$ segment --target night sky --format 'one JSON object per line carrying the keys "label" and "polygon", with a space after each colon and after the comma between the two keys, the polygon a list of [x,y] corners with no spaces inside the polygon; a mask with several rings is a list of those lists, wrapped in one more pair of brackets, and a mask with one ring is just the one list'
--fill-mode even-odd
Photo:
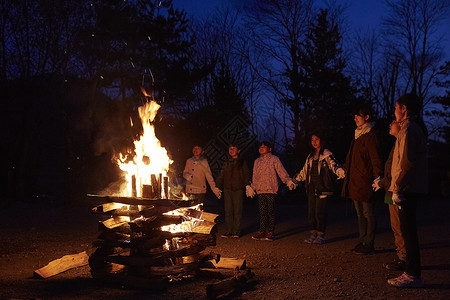
{"label": "night sky", "polygon": [[[348,7],[344,13],[347,24],[351,33],[355,29],[377,28],[380,24],[381,26],[383,16],[386,10],[383,0],[335,0],[340,5],[345,5]],[[173,0],[174,6],[186,10],[189,16],[193,16],[195,18],[201,18],[211,13],[225,3],[234,2],[240,3],[243,1],[229,0]],[[442,22],[441,32],[438,34],[442,34],[444,38],[444,48],[446,60],[450,59],[450,16]]]}

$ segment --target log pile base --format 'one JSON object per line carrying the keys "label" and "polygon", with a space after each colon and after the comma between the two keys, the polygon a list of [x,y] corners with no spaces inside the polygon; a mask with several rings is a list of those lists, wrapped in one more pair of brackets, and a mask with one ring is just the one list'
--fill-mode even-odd
{"label": "log pile base", "polygon": [[249,268],[241,272],[238,267],[236,267],[234,276],[230,278],[225,279],[216,283],[207,285],[206,290],[207,296],[211,299],[216,299],[244,289],[251,284],[250,280],[254,278],[254,274]]}
{"label": "log pile base", "polygon": [[236,268],[241,269],[245,268],[245,260],[226,258],[207,250],[207,247],[216,245],[216,230],[215,220],[217,215],[205,212],[193,206],[199,204],[192,201],[130,197],[119,197],[88,195],[95,200],[104,202],[91,210],[100,217],[99,226],[100,235],[93,245],[97,249],[89,258],[89,264],[93,278],[108,282],[117,283],[133,288],[160,289],[167,287],[168,283],[199,275],[206,269]]}

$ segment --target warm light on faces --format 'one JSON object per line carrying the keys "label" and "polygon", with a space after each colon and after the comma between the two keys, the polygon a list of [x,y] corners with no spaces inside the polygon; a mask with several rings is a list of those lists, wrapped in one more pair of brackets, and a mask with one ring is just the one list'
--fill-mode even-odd
{"label": "warm light on faces", "polygon": [[394,136],[398,136],[397,135],[400,130],[400,126],[398,122],[394,120],[390,125],[389,135],[390,134]]}
{"label": "warm light on faces", "polygon": [[261,145],[259,148],[259,152],[261,155],[265,155],[271,152],[271,148],[268,147],[264,145]]}
{"label": "warm light on faces", "polygon": [[312,135],[311,140],[311,145],[312,145],[314,149],[319,150],[320,150],[321,145],[321,141],[320,138],[315,135]]}
{"label": "warm light on faces", "polygon": [[200,154],[201,156],[203,150],[202,149],[200,146],[195,146],[192,150],[192,152],[195,158],[196,156],[196,158],[200,157]]}
{"label": "warm light on faces", "polygon": [[354,116],[354,120],[357,127],[359,127],[365,124],[369,118],[369,115],[364,115],[366,116],[360,115],[355,114]]}
{"label": "warm light on faces", "polygon": [[230,146],[228,150],[229,155],[233,158],[237,158],[240,151],[237,147],[233,146]]}

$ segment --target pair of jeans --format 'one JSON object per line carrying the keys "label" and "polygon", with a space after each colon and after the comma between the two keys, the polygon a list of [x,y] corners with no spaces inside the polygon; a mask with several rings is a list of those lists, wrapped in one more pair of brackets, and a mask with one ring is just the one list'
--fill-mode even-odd
{"label": "pair of jeans", "polygon": [[242,215],[243,200],[244,192],[243,190],[238,190],[224,189],[223,194],[224,192],[224,199],[225,217],[226,229],[227,233],[230,233],[239,235],[240,231]]}
{"label": "pair of jeans", "polygon": [[361,201],[353,201],[357,214],[358,218],[359,230],[359,242],[363,243],[372,247],[374,246],[375,233],[376,229],[376,222],[374,214],[374,201],[365,202]]}
{"label": "pair of jeans", "polygon": [[420,253],[417,230],[416,218],[416,214],[417,202],[420,196],[416,194],[405,194],[404,195],[406,199],[399,207],[399,216],[401,233],[403,237],[405,243],[406,255],[406,273],[413,276],[420,277],[421,275],[421,268]]}

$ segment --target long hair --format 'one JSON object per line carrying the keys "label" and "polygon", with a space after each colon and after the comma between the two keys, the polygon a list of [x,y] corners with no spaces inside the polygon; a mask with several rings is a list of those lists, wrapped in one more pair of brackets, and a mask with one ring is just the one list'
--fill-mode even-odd
{"label": "long hair", "polygon": [[[325,136],[320,132],[312,132],[310,136],[310,141],[311,141],[312,136],[317,136],[320,140],[320,146],[319,155],[323,154],[325,148],[325,144],[326,144],[325,140],[323,136]],[[310,142],[310,146],[311,150],[310,151],[310,155],[314,155],[316,150],[312,145],[311,142]]]}

